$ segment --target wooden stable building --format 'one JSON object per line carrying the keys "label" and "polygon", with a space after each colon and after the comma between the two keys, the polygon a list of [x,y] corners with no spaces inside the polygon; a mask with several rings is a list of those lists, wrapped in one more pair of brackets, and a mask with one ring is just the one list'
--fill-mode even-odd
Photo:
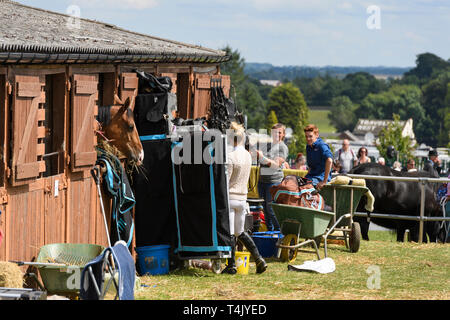
{"label": "wooden stable building", "polygon": [[206,116],[209,108],[211,79],[221,79],[227,93],[230,85],[230,77],[220,75],[220,63],[230,59],[224,52],[149,36],[121,29],[113,25],[85,19],[77,20],[69,16],[26,6],[10,1],[0,1],[0,106],[0,228],[4,233],[4,239],[0,246],[0,260],[14,260],[31,261],[36,257],[40,247],[50,243],[87,243],[108,245],[96,187],[89,171],[96,162],[95,148],[97,141],[95,131],[97,106],[113,104],[114,93],[122,99],[137,94],[138,79],[133,70],[137,69],[158,75],[169,75],[175,83],[173,90],[177,93],[179,117],[186,119]]}

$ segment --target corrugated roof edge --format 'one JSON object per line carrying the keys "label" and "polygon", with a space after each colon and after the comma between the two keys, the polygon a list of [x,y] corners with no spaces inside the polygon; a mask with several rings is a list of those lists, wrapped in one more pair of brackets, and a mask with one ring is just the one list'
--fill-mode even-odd
{"label": "corrugated roof edge", "polygon": [[57,47],[29,45],[16,45],[0,44],[0,64],[12,64],[25,63],[29,64],[56,63],[112,63],[144,63],[157,62],[162,63],[166,62],[175,63],[189,62],[204,63],[220,63],[229,61],[231,57],[227,55],[222,56],[212,55],[196,55],[165,53],[157,53],[149,51],[134,50],[85,48],[75,47]]}

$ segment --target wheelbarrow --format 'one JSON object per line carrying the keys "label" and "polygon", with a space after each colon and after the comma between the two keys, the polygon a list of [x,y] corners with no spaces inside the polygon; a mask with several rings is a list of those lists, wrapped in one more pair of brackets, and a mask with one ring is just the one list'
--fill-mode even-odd
{"label": "wheelbarrow", "polygon": [[46,245],[41,247],[37,258],[35,262],[15,262],[21,265],[31,265],[36,267],[39,271],[43,283],[40,282],[36,274],[30,273],[28,275],[33,278],[41,289],[46,291],[50,295],[54,294],[61,295],[74,299],[78,297],[80,286],[81,273],[85,265],[90,261],[102,253],[105,248],[103,246],[92,244],[82,244],[56,243]]}
{"label": "wheelbarrow", "polygon": [[[326,204],[332,207],[335,214],[333,221],[331,222],[327,231],[323,236],[324,240],[325,254],[327,254],[327,239],[344,240],[347,248],[354,253],[359,250],[361,238],[361,231],[359,223],[353,221],[353,215],[359,203],[362,196],[368,191],[368,187],[348,185],[336,185],[326,184],[320,191],[320,193],[323,197]],[[343,232],[343,236],[335,235],[331,234],[336,231]]]}
{"label": "wheelbarrow", "polygon": [[[324,234],[331,220],[334,216],[334,213],[326,211],[303,207],[283,204],[271,203],[274,212],[277,219],[281,224],[281,233],[285,236],[277,241],[276,246],[279,248],[278,253],[278,258],[285,262],[291,262],[295,260],[299,248],[308,244],[312,244],[318,258],[320,260],[320,256],[318,247],[316,243],[316,239]],[[300,237],[306,240],[302,242],[299,242]],[[327,257],[327,253],[325,250],[325,257]]]}

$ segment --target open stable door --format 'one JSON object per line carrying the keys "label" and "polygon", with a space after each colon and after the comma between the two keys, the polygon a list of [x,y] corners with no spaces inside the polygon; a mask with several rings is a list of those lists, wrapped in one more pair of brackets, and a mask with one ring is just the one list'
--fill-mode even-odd
{"label": "open stable door", "polygon": [[16,75],[14,78],[12,106],[11,114],[12,118],[12,143],[11,148],[12,161],[10,181],[13,186],[28,184],[40,176],[40,173],[46,171],[46,166],[42,158],[45,152],[45,145],[42,141],[45,137],[46,131],[43,124],[45,120],[45,111],[44,107],[45,99],[45,76]]}
{"label": "open stable door", "polygon": [[98,112],[97,102],[98,98],[98,86],[99,76],[96,74],[74,74],[72,79],[71,100],[71,168],[74,172],[88,169],[96,163],[97,155],[95,148],[96,141],[93,137],[95,125],[95,117]]}

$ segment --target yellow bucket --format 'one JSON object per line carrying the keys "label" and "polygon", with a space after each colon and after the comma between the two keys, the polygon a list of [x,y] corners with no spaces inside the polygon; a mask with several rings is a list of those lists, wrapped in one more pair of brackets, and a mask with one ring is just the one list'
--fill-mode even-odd
{"label": "yellow bucket", "polygon": [[240,274],[247,275],[249,271],[250,254],[249,252],[241,251],[236,251],[235,253],[235,257],[237,270],[237,274]]}

